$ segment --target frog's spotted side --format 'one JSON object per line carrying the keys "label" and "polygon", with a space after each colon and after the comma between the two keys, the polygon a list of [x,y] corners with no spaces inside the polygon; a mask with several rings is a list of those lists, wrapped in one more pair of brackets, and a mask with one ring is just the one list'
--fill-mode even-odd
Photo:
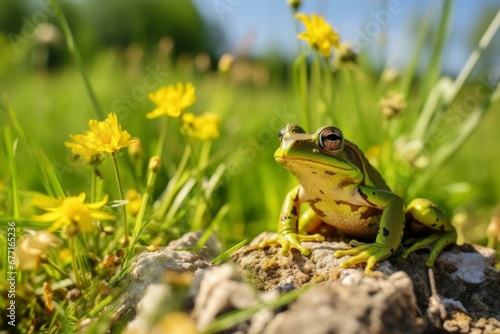
{"label": "frog's spotted side", "polygon": [[[291,248],[298,249],[303,255],[310,255],[310,250],[300,244],[304,241],[324,241],[323,236],[319,234],[309,235],[298,234],[300,221],[300,230],[311,231],[323,222],[336,228],[351,236],[367,239],[375,239],[374,243],[362,243],[355,240],[350,241],[354,248],[334,253],[337,258],[347,255],[354,256],[341,264],[344,268],[360,263],[367,262],[365,273],[371,272],[376,263],[388,257],[400,246],[404,233],[406,217],[411,217],[414,225],[413,230],[427,228],[433,232],[423,239],[415,243],[401,255],[405,258],[414,251],[432,244],[432,249],[425,265],[432,267],[436,258],[445,246],[456,241],[456,232],[449,220],[436,205],[425,199],[414,199],[406,209],[402,198],[391,192],[379,173],[368,161],[356,145],[345,139],[339,129],[329,126],[320,128],[313,134],[308,134],[297,125],[289,124],[280,133],[280,146],[275,153],[276,161],[291,171],[299,181],[300,185],[292,189],[286,196],[281,212],[278,228],[278,237],[260,243],[260,248],[280,244],[285,255]],[[311,207],[300,215],[300,205],[305,201]]]}

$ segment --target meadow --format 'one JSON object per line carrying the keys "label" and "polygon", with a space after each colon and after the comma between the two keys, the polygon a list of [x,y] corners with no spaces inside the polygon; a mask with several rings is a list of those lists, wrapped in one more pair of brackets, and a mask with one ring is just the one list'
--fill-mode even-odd
{"label": "meadow", "polygon": [[[446,38],[446,4],[439,26],[422,26],[407,69],[374,69],[367,54],[357,53],[342,37],[342,31],[329,39],[328,50],[320,49],[307,35],[298,41],[301,52],[293,62],[226,55],[214,58],[205,53],[174,55],[175,41],[165,36],[150,53],[137,43],[122,49],[97,49],[91,61],[83,63],[77,49],[65,48],[70,63],[55,69],[33,65],[34,49],[28,45],[15,51],[7,37],[0,35],[1,148],[0,155],[0,221],[3,226],[15,221],[16,248],[27,247],[27,253],[17,257],[30,264],[17,269],[17,302],[19,328],[37,330],[52,332],[72,330],[82,315],[96,316],[110,301],[98,286],[105,280],[110,290],[120,283],[136,253],[155,250],[187,232],[201,230],[208,236],[216,235],[228,251],[264,231],[275,231],[283,197],[297,183],[293,176],[274,161],[273,154],[278,146],[278,132],[288,123],[297,123],[311,133],[324,124],[338,126],[347,138],[358,145],[394,191],[408,201],[417,196],[432,199],[450,215],[459,233],[459,241],[496,247],[500,232],[491,221],[499,221],[500,181],[498,149],[499,95],[498,80],[486,73],[473,73],[474,66],[500,26],[500,14],[490,23],[475,51],[455,78],[442,74],[443,51],[439,41]],[[167,88],[185,92],[177,100],[189,99],[173,114],[154,93]],[[76,286],[84,296],[68,307],[63,292]],[[48,295],[46,282],[54,288],[49,310],[31,297]],[[43,246],[26,243],[44,230],[51,235]],[[88,147],[71,135],[98,136],[95,147]],[[100,142],[107,134],[121,136],[118,145],[105,146]],[[6,308],[9,285],[1,281],[2,309]],[[2,275],[7,276],[10,254],[2,251]],[[90,215],[89,226],[70,219],[83,212]],[[432,56],[424,65],[419,59],[425,47],[430,47]],[[66,40],[71,39],[71,32],[64,28],[66,20],[62,11],[59,20]],[[7,234],[1,233],[0,244],[3,250],[10,246]],[[74,201],[76,214],[63,205],[68,198]],[[296,18],[298,33],[303,32],[305,19]],[[59,212],[61,221],[55,226],[50,212]],[[78,154],[66,143],[88,151]],[[91,119],[97,130],[88,132]],[[429,41],[427,29],[435,29]],[[160,115],[150,117],[156,107]],[[3,317],[0,328],[8,328]],[[195,91],[187,98],[191,85]],[[118,125],[108,116],[115,115]]]}

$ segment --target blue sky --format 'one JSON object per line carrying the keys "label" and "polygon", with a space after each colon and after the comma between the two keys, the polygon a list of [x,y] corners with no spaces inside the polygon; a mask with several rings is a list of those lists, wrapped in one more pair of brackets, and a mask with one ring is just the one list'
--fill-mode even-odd
{"label": "blue sky", "polygon": [[[444,1],[420,0],[388,0],[384,1],[368,0],[353,0],[349,1],[331,0],[304,0],[300,11],[306,13],[316,13],[325,17],[341,36],[343,40],[361,46],[362,51],[368,51],[379,64],[383,62],[392,67],[401,67],[409,57],[415,40],[416,17],[431,16],[434,23],[438,22],[441,8]],[[273,50],[285,55],[292,57],[296,54],[296,41],[293,15],[285,0],[194,0],[203,16],[221,27],[229,43],[229,52],[243,50],[255,54],[262,54]],[[479,21],[485,22],[484,12],[487,7],[492,13],[500,9],[500,0],[458,0],[454,3],[450,37],[447,42],[443,71],[455,73],[462,67],[471,51],[470,39]],[[500,33],[496,33],[495,40],[496,47],[500,46]],[[500,65],[498,59],[495,68]]]}

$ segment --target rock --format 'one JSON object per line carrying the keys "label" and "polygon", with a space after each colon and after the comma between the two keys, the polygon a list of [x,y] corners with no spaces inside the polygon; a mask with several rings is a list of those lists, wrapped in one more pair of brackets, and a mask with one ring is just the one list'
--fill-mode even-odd
{"label": "rock", "polygon": [[[490,319],[500,319],[500,273],[493,266],[494,253],[490,250],[469,245],[450,247],[440,254],[435,264],[434,270],[438,295],[433,300],[429,279],[428,269],[423,265],[429,253],[411,254],[405,261],[399,257],[401,250],[392,257],[377,264],[374,274],[363,275],[364,265],[357,268],[342,269],[339,266],[346,258],[336,259],[332,254],[337,250],[347,248],[347,244],[342,242],[304,243],[313,252],[308,258],[293,250],[288,256],[281,255],[279,247],[271,247],[263,250],[256,247],[261,241],[270,237],[270,233],[262,233],[252,243],[233,254],[232,258],[241,274],[260,291],[269,291],[288,284],[297,288],[307,285],[311,286],[319,285],[307,292],[309,303],[302,301],[303,296],[286,311],[276,317],[268,326],[281,322],[280,328],[290,322],[295,330],[299,328],[310,333],[313,324],[317,333],[336,332],[334,325],[328,322],[334,318],[342,319],[345,326],[349,318],[350,327],[342,328],[342,332],[376,332],[380,330],[410,332],[414,330],[421,331],[424,319],[416,313],[409,302],[403,309],[400,299],[390,299],[390,294],[411,296],[408,300],[415,300],[420,315],[426,315],[427,332],[455,329],[461,332],[467,329],[480,329],[479,324],[482,328],[496,326]],[[403,275],[412,282],[413,289],[407,284],[401,284],[402,290],[395,287],[389,288],[396,278],[404,283]],[[406,320],[411,320],[411,324],[404,323],[404,328],[395,328],[392,324],[400,322],[401,317]],[[373,317],[357,318],[356,312],[364,310]],[[330,298],[346,300],[342,303],[327,302]],[[389,295],[383,293],[384,289],[392,290]],[[399,311],[393,315],[386,310]],[[301,317],[299,308],[306,314]],[[330,296],[322,299],[321,294]],[[380,302],[372,304],[376,298]],[[308,309],[315,306],[314,312]]]}
{"label": "rock", "polygon": [[179,239],[170,242],[168,246],[155,252],[147,252],[140,254],[132,265],[133,269],[125,282],[121,286],[127,286],[126,291],[122,296],[122,301],[121,305],[116,313],[116,318],[120,317],[126,313],[132,312],[134,315],[136,306],[145,294],[146,288],[152,284],[165,282],[165,273],[171,271],[181,273],[190,273],[194,274],[210,266],[210,261],[221,253],[221,246],[215,238],[211,237],[206,243],[204,248],[195,252],[186,250],[195,248],[202,232],[193,232],[184,235]]}
{"label": "rock", "polygon": [[[121,299],[121,305],[115,317],[138,314],[126,328],[132,333],[147,333],[150,329],[172,332],[177,323],[186,334],[198,331],[251,334],[294,333],[433,333],[440,332],[463,333],[500,333],[500,273],[493,267],[495,254],[486,248],[467,245],[449,247],[437,258],[433,272],[438,295],[432,295],[428,270],[424,264],[428,253],[411,254],[405,261],[399,257],[401,250],[387,260],[381,261],[370,275],[364,275],[364,264],[354,268],[343,269],[338,266],[347,258],[334,259],[333,252],[350,246],[343,242],[303,243],[312,250],[311,256],[307,257],[295,251],[284,257],[277,246],[259,250],[256,245],[271,234],[263,233],[250,244],[232,254],[232,263],[212,267],[209,261],[222,252],[216,239],[210,239],[202,251],[186,251],[197,244],[202,233],[190,233],[157,252],[140,254],[126,282],[127,288]],[[212,326],[221,316],[240,310],[244,312],[217,327]],[[285,299],[280,297],[286,292],[291,292]]]}
{"label": "rock", "polygon": [[273,319],[265,329],[263,333],[343,333],[347,334],[368,333],[416,333],[416,303],[411,280],[404,272],[398,272],[388,277],[369,277],[358,271],[354,271],[335,282],[327,282],[313,287],[303,294],[290,308]]}
{"label": "rock", "polygon": [[198,329],[205,330],[212,321],[220,314],[237,309],[242,309],[254,306],[258,303],[258,299],[256,291],[242,281],[241,277],[236,271],[232,265],[226,264],[206,271],[203,278],[200,282],[199,291],[196,297],[193,315],[197,322]]}

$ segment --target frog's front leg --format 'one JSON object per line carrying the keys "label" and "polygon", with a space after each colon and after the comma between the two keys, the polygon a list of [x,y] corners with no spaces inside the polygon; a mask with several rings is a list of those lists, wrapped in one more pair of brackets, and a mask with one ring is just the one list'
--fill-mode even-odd
{"label": "frog's front leg", "polygon": [[345,268],[361,263],[367,263],[364,273],[370,273],[373,269],[376,263],[392,255],[401,243],[404,232],[405,218],[404,202],[402,198],[392,192],[359,185],[357,189],[360,195],[366,203],[367,206],[374,207],[382,210],[382,214],[380,219],[380,223],[375,242],[366,244],[353,240],[350,244],[355,247],[345,250],[335,252],[334,257],[339,258],[348,255],[352,255],[352,258],[343,262],[341,266]]}
{"label": "frog's front leg", "polygon": [[309,249],[301,245],[301,242],[308,241],[322,242],[325,239],[320,234],[308,235],[302,235],[298,233],[298,223],[300,212],[300,205],[302,201],[301,194],[304,191],[301,186],[297,186],[288,193],[286,197],[281,210],[277,236],[268,240],[264,241],[259,244],[259,248],[262,248],[270,246],[281,245],[283,255],[287,255],[290,249],[294,248],[300,251],[303,255],[307,256],[311,253]]}
{"label": "frog's front leg", "polygon": [[446,246],[457,241],[457,234],[455,229],[448,218],[440,208],[427,199],[417,198],[412,201],[408,206],[406,211],[408,216],[410,216],[415,223],[423,225],[435,231],[436,232],[416,242],[402,253],[401,257],[405,259],[413,252],[417,250],[433,244],[428,258],[425,263],[427,267],[432,267],[437,257]]}

